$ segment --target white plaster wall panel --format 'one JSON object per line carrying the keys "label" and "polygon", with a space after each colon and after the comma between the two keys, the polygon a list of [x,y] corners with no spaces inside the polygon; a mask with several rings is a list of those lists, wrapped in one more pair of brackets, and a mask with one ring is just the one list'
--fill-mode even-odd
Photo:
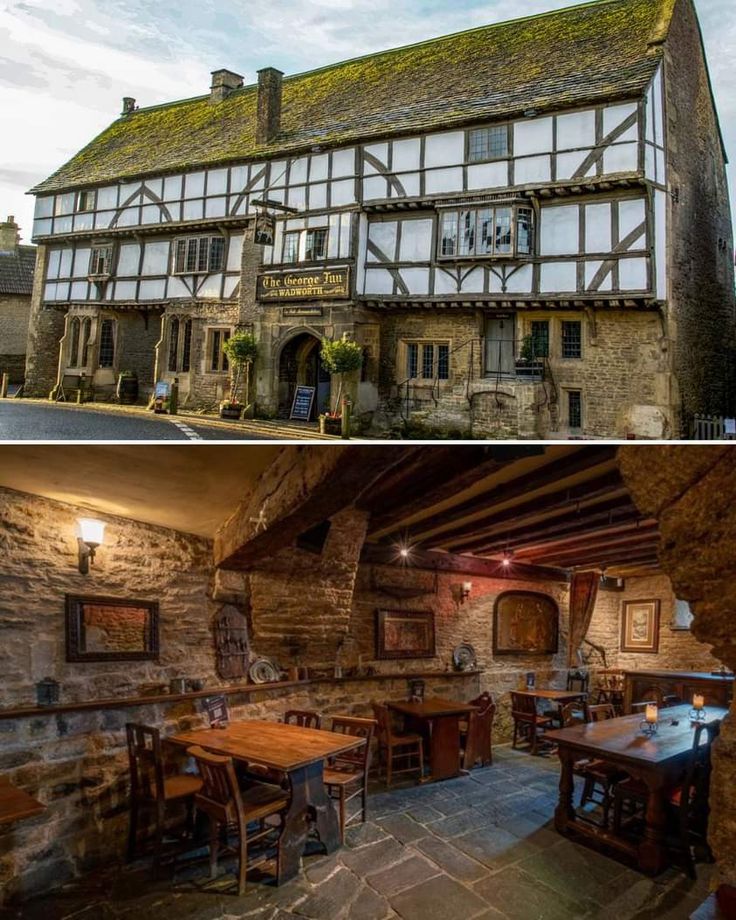
{"label": "white plaster wall panel", "polygon": [[54,204],[54,196],[40,196],[36,198],[34,213],[35,218],[45,218],[53,216]]}
{"label": "white plaster wall panel", "polygon": [[379,175],[375,175],[364,179],[362,184],[363,186],[363,196],[365,200],[372,200],[388,198],[388,184],[386,179]]}
{"label": "white plaster wall panel", "polygon": [[[585,286],[586,290],[590,290],[591,285],[595,277],[603,265],[603,261],[587,261],[585,264]],[[606,292],[612,290],[612,274],[610,271],[596,288],[597,291]]]}
{"label": "white plaster wall panel", "polygon": [[456,274],[436,268],[434,282],[434,295],[454,295],[459,293],[457,278]]}
{"label": "white plaster wall panel", "polygon": [[226,276],[224,282],[223,294],[226,299],[232,297],[236,287],[239,281],[239,278],[235,276]]}
{"label": "white plaster wall panel", "polygon": [[163,179],[159,177],[160,178],[150,178],[145,180],[144,187],[150,191],[154,195],[158,198],[161,198],[163,189]]}
{"label": "white plaster wall panel", "polygon": [[288,206],[302,210],[306,207],[306,190],[305,186],[291,186],[288,190],[287,202]]}
{"label": "white plaster wall panel", "polygon": [[541,210],[540,254],[544,256],[551,255],[573,254],[579,252],[579,214],[577,205],[570,206],[546,207]]}
{"label": "white plaster wall panel", "polygon": [[236,234],[230,237],[229,242],[226,267],[228,271],[239,271],[241,266],[243,242],[244,238],[243,234]]}
{"label": "white plaster wall panel", "polygon": [[137,286],[135,281],[115,281],[115,287],[114,298],[116,301],[125,300],[134,300],[136,296]]}
{"label": "white plaster wall panel", "polygon": [[176,276],[170,276],[168,283],[167,296],[172,298],[191,297],[192,295],[189,288],[182,279]]}
{"label": "white plaster wall panel", "polygon": [[142,275],[158,275],[167,273],[168,269],[170,245],[168,241],[155,241],[145,243],[142,267]]}
{"label": "white plaster wall panel", "polygon": [[514,156],[521,156],[549,152],[553,150],[553,119],[549,117],[532,119],[516,122],[513,127],[514,135]]}
{"label": "white plaster wall panel", "polygon": [[[603,108],[603,133],[604,137],[609,134],[617,128],[628,118],[637,112],[637,103],[632,102]],[[636,120],[633,125],[622,134],[616,138],[616,142],[629,141],[638,141],[638,125]]]}
{"label": "white plaster wall panel", "polygon": [[461,275],[461,293],[468,294],[483,293],[485,282],[485,272],[483,268],[475,268],[465,274]]}
{"label": "white plaster wall panel", "polygon": [[656,167],[656,163],[655,148],[649,144],[645,144],[645,176],[652,181],[656,181],[657,176]]}
{"label": "white plaster wall panel", "polygon": [[439,193],[438,194],[462,191],[463,185],[463,172],[462,167],[457,167],[453,168],[439,169],[428,170],[425,174],[425,190],[427,194]]}
{"label": "white plaster wall panel", "polygon": [[490,294],[501,294],[503,291],[503,279],[502,275],[499,271],[491,269],[488,274],[488,289]]}
{"label": "white plaster wall panel", "polygon": [[557,116],[557,130],[556,147],[557,151],[593,147],[596,142],[595,124],[596,120],[594,109]]}
{"label": "white plaster wall panel", "polygon": [[122,244],[119,249],[116,273],[117,277],[129,277],[138,275],[140,259],[140,244]]}
{"label": "white plaster wall panel", "polygon": [[310,161],[309,178],[311,182],[321,181],[327,179],[329,167],[329,154],[321,154],[316,156],[312,156]]}
{"label": "white plaster wall panel", "polygon": [[272,161],[270,165],[269,184],[269,188],[284,187],[287,182],[287,161],[281,160],[276,161]]}
{"label": "white plaster wall panel", "polygon": [[85,230],[89,230],[93,228],[94,218],[94,213],[90,211],[91,212],[82,212],[75,215],[73,226],[75,231]]}
{"label": "white plaster wall panel", "polygon": [[355,182],[351,179],[349,180],[332,181],[331,186],[331,206],[334,207],[355,203],[356,199],[355,188]]}
{"label": "white plaster wall panel", "polygon": [[115,215],[115,211],[108,210],[104,211],[96,211],[94,229],[104,229],[109,227]]}
{"label": "white plaster wall panel", "polygon": [[355,163],[355,148],[346,149],[334,151],[331,155],[332,159],[332,178],[351,176],[355,175],[356,168]]}
{"label": "white plaster wall panel", "polygon": [[56,217],[54,220],[54,233],[67,233],[72,231],[72,216],[65,216],[63,217]]}
{"label": "white plaster wall panel", "polygon": [[616,144],[607,148],[604,152],[603,159],[603,173],[608,174],[626,172],[634,172],[638,171],[638,145],[635,143],[628,143],[624,144]]}
{"label": "white plaster wall panel", "polygon": [[532,292],[533,278],[533,268],[531,264],[525,264],[521,266],[508,277],[506,283],[506,289],[508,293],[528,294]]}
{"label": "white plaster wall panel", "polygon": [[358,249],[356,263],[356,278],[355,282],[357,291],[363,291],[365,287],[365,267],[367,256],[368,223],[366,215],[362,213],[358,215]]}
{"label": "white plaster wall panel", "polygon": [[468,189],[477,189],[506,187],[509,183],[508,162],[506,160],[468,166],[467,171],[467,185]]}
{"label": "white plaster wall panel", "polygon": [[243,191],[248,181],[249,170],[249,166],[236,166],[230,168],[230,192],[237,193]]}
{"label": "white plaster wall panel", "polygon": [[165,283],[164,279],[149,279],[140,281],[139,290],[139,298],[142,300],[155,300],[162,299],[165,295]]}
{"label": "white plaster wall panel", "polygon": [[249,187],[251,191],[261,191],[265,189],[266,185],[266,180],[267,170],[263,172],[264,164],[254,164],[250,166],[249,179]]}
{"label": "white plaster wall panel", "polygon": [[399,261],[429,261],[431,257],[432,233],[434,223],[432,219],[405,220],[401,222],[401,233],[399,251]]}
{"label": "white plaster wall panel", "polygon": [[656,142],[661,146],[665,146],[664,117],[663,90],[662,77],[662,67],[660,66],[655,75],[653,83],[653,97],[655,114],[654,121],[654,126],[656,137]]}
{"label": "white plaster wall panel", "polygon": [[[388,166],[388,143],[382,143],[364,146],[364,152],[380,161],[384,166]],[[376,171],[374,167],[367,161],[365,161],[364,166],[365,172],[369,174]]]}
{"label": "white plaster wall panel", "polygon": [[75,194],[73,193],[64,193],[64,194],[56,196],[55,203],[55,214],[58,215],[72,214],[74,208]]}
{"label": "white plaster wall panel", "polygon": [[621,260],[619,264],[619,282],[621,290],[638,291],[646,290],[648,286],[647,269],[647,260],[643,258],[633,259],[626,258]]}
{"label": "white plaster wall panel", "polygon": [[268,198],[285,205],[286,194],[286,190],[282,187],[283,188],[275,188],[269,187],[268,192]]}
{"label": "white plaster wall panel", "polygon": [[515,185],[521,185],[540,182],[547,182],[551,181],[551,157],[546,155],[545,156],[527,157],[515,160],[514,171]]}
{"label": "white plaster wall panel", "polygon": [[393,186],[390,186],[389,190],[392,198],[413,197],[418,197],[421,191],[420,182],[420,175],[417,173],[409,173],[407,174],[402,174],[397,177],[404,191],[403,195],[400,190]]}
{"label": "white plaster wall panel", "polygon": [[352,237],[351,233],[352,227],[352,215],[348,214],[342,214],[340,221],[340,243],[339,252],[340,258],[348,258],[351,254],[351,247]]}
{"label": "white plaster wall panel", "polygon": [[302,217],[300,218],[290,218],[285,222],[284,229],[288,231],[305,229],[307,224],[306,223],[306,218]]}
{"label": "white plaster wall panel", "polygon": [[88,247],[76,248],[74,256],[72,272],[72,277],[79,278],[86,278],[89,273],[89,265],[91,249]]}
{"label": "white plaster wall panel", "polygon": [[420,169],[420,162],[421,142],[419,138],[413,138],[394,141],[392,152],[392,168],[394,172],[413,171]]}
{"label": "white plaster wall panel", "polygon": [[663,299],[667,298],[667,273],[666,250],[667,208],[667,196],[665,192],[657,190],[654,194],[654,209],[656,272],[656,293],[658,298]]}
{"label": "white plaster wall panel", "polygon": [[646,100],[646,112],[645,125],[646,123],[645,137],[647,141],[654,143],[656,134],[655,121],[656,116],[653,87],[653,82],[647,91]]}
{"label": "white plaster wall panel", "polygon": [[[369,224],[368,235],[369,242],[379,249],[389,261],[393,261],[395,258],[397,234],[397,221],[391,221],[389,222],[374,222]],[[378,257],[373,254],[369,248],[367,254],[367,261],[372,262],[381,261]]]}
{"label": "white plaster wall panel", "polygon": [[[556,156],[557,180],[568,180],[574,177],[588,155],[589,151],[585,150],[572,153],[563,153]],[[586,172],[584,177],[592,177],[596,175],[596,166],[594,162]]]}
{"label": "white plaster wall panel", "polygon": [[299,184],[306,183],[308,176],[308,160],[305,156],[292,161],[290,165],[289,174],[289,184]]}
{"label": "white plaster wall panel", "polygon": [[402,268],[400,273],[402,279],[408,288],[411,295],[427,295],[429,292],[429,268]]}
{"label": "white plaster wall panel", "polygon": [[54,279],[59,277],[59,272],[61,256],[61,249],[50,249],[47,265],[46,274],[46,279]]}
{"label": "white plaster wall panel", "polygon": [[73,300],[88,300],[88,290],[89,284],[85,281],[72,282],[70,289],[70,298]]}
{"label": "white plaster wall panel", "polygon": [[365,276],[365,286],[364,293],[375,295],[391,295],[393,292],[393,276],[387,271],[383,269],[366,269]]}
{"label": "white plaster wall panel", "polygon": [[[339,254],[340,214],[332,214],[329,218],[328,247],[327,254],[329,258],[337,258]],[[324,224],[324,218],[322,220]]]}
{"label": "white plaster wall panel", "polygon": [[60,258],[59,277],[64,278],[71,276],[72,266],[72,262],[73,252],[71,248],[64,248],[61,252]]}
{"label": "white plaster wall panel", "polygon": [[465,134],[461,131],[429,135],[425,139],[425,149],[424,164],[426,168],[452,165],[464,162],[465,156]]}
{"label": "white plaster wall panel", "polygon": [[148,205],[144,205],[141,209],[141,223],[150,225],[164,222],[164,215],[160,207],[156,204],[150,204]]}
{"label": "white plaster wall panel", "polygon": [[184,221],[193,220],[201,220],[203,217],[203,199],[197,199],[183,202],[183,209],[182,218]]}
{"label": "white plaster wall panel", "polygon": [[308,205],[310,210],[319,209],[327,208],[327,183],[320,183],[309,187],[309,200]]}
{"label": "white plaster wall panel", "polygon": [[210,299],[219,297],[222,283],[222,274],[207,275],[197,290],[197,296]]}
{"label": "white plaster wall panel", "polygon": [[182,197],[182,176],[178,175],[173,176],[167,176],[164,180],[164,200],[169,201],[178,199]]}
{"label": "white plaster wall panel", "polygon": [[611,204],[606,203],[586,205],[585,210],[585,251],[592,253],[607,253],[611,251],[612,247]]}
{"label": "white plaster wall panel", "polygon": [[577,266],[575,262],[548,262],[541,265],[540,282],[540,291],[548,293],[556,293],[575,292],[577,288]]}
{"label": "white plaster wall panel", "polygon": [[185,175],[184,192],[184,198],[189,199],[201,197],[204,193],[204,185],[205,173],[203,172],[190,173]]}
{"label": "white plaster wall panel", "polygon": [[52,219],[36,219],[33,224],[33,236],[51,235],[52,231]]}
{"label": "white plaster wall panel", "polygon": [[248,208],[248,195],[241,197],[240,194],[229,195],[228,202],[228,214],[232,216],[246,215]]}
{"label": "white plaster wall panel", "polygon": [[226,197],[215,197],[205,199],[205,216],[208,218],[213,218],[225,216],[226,212]]}
{"label": "white plaster wall panel", "polygon": [[663,185],[667,183],[666,174],[665,155],[663,150],[656,148],[656,178],[657,182]]}
{"label": "white plaster wall panel", "polygon": [[[640,226],[646,219],[646,207],[644,199],[621,200],[618,206],[619,218],[619,241],[625,239],[629,234]],[[635,248],[643,248],[646,244],[646,238],[643,236],[634,244]]]}
{"label": "white plaster wall panel", "polygon": [[171,203],[167,204],[167,208],[170,214],[172,223],[178,223],[182,218],[182,204],[178,203]]}

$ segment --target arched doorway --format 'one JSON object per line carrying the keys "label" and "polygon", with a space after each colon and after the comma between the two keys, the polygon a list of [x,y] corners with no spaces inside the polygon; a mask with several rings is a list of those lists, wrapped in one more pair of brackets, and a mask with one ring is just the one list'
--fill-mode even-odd
{"label": "arched doorway", "polygon": [[320,413],[330,411],[330,376],[322,366],[319,355],[320,349],[320,340],[310,333],[306,332],[293,337],[282,349],[279,361],[278,416],[288,418],[297,385],[314,387],[316,392],[312,412],[312,419],[316,419]]}

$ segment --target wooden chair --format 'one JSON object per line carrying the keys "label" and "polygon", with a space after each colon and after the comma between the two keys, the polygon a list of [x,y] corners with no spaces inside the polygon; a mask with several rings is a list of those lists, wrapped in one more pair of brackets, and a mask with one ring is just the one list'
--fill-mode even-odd
{"label": "wooden chair", "polygon": [[[603,760],[594,759],[584,763],[580,762],[580,770],[578,774],[584,778],[584,785],[580,805],[582,809],[589,801],[599,805],[603,808],[603,826],[608,828],[610,812],[613,802],[612,790],[617,782],[625,778],[625,774],[617,767]],[[611,702],[587,706],[587,718],[589,722],[597,722],[617,718],[614,706]]]}
{"label": "wooden chair", "polygon": [[[203,786],[195,797],[196,808],[208,815],[210,823],[210,877],[216,878],[218,858],[220,851],[234,853],[238,858],[237,883],[238,896],[245,893],[247,871],[264,863],[275,848],[277,865],[280,857],[280,838],[283,827],[283,816],[278,826],[266,825],[265,819],[284,814],[289,802],[288,794],[278,786],[258,783],[245,790],[240,790],[232,758],[211,754],[195,745],[187,750],[196,761],[202,776]],[[266,842],[259,856],[249,860],[248,851],[253,844],[261,841]],[[229,846],[227,842],[228,831],[237,835],[237,846]],[[256,821],[259,829],[249,835],[247,826]]]}
{"label": "wooden chair", "polygon": [[511,691],[512,716],[514,724],[512,747],[516,748],[519,735],[526,736],[530,742],[532,756],[537,753],[539,739],[543,734],[545,729],[553,728],[553,719],[546,715],[540,715],[537,710],[535,697],[530,697]]}
{"label": "wooden chair", "polygon": [[[344,841],[345,827],[357,818],[363,824],[366,820],[367,808],[368,776],[370,768],[372,741],[377,721],[371,719],[337,716],[332,719],[331,731],[366,739],[366,744],[332,758],[324,770],[324,781],[330,796],[339,802],[339,810],[341,837]],[[361,809],[349,817],[346,810],[347,803],[360,795],[361,799]]]}
{"label": "wooden chair", "polygon": [[127,853],[129,860],[133,860],[137,853],[140,812],[145,809],[153,809],[155,820],[155,835],[154,842],[155,864],[159,864],[162,854],[168,807],[174,803],[185,803],[187,816],[186,827],[191,837],[194,826],[194,796],[202,788],[202,780],[197,775],[168,773],[162,754],[160,733],[156,728],[136,723],[126,723],[126,731],[131,780],[130,817]]}
{"label": "wooden chair", "polygon": [[609,703],[613,705],[617,716],[623,715],[624,697],[624,676],[623,672],[603,675],[601,686],[599,687],[596,702],[598,704]]}
{"label": "wooden chair", "polygon": [[461,734],[462,764],[464,769],[471,769],[479,760],[484,767],[492,764],[492,731],[496,708],[495,702],[491,694],[487,691],[469,702],[469,704],[478,708],[471,712],[466,723],[461,723]]}
{"label": "wooden chair", "polygon": [[[389,709],[383,704],[372,702],[372,707],[377,725],[377,735],[379,747],[379,774],[381,760],[385,762],[387,787],[391,785],[393,776],[419,771],[420,782],[423,775],[424,757],[424,743],[421,735],[413,733],[399,734],[394,730]],[[394,761],[406,761],[411,765],[398,769],[394,769]],[[417,764],[410,764],[414,759]]]}
{"label": "wooden chair", "polygon": [[587,694],[589,691],[590,679],[590,675],[589,671],[572,670],[568,672],[566,682],[566,689],[569,691],[578,691],[582,694]]}
{"label": "wooden chair", "polygon": [[320,729],[322,719],[320,714],[313,710],[288,710],[284,715],[283,720],[285,724],[294,724],[304,728]]}

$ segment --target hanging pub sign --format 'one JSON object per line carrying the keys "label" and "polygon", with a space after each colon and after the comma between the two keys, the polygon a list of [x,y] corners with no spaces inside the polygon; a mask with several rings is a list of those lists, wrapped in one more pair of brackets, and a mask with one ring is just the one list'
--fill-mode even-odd
{"label": "hanging pub sign", "polygon": [[310,419],[316,391],[314,387],[298,385],[296,388],[291,410],[290,419],[302,420],[307,421]]}
{"label": "hanging pub sign", "polygon": [[279,272],[259,275],[257,281],[257,300],[264,301],[288,302],[315,299],[350,299],[350,271],[348,267],[338,268],[314,269]]}
{"label": "hanging pub sign", "polygon": [[275,230],[275,217],[267,213],[258,213],[255,219],[254,242],[259,245],[268,246],[273,245]]}

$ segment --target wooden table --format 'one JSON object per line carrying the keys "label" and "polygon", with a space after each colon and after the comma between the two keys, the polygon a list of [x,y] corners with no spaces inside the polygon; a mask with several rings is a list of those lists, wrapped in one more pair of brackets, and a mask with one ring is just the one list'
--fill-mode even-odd
{"label": "wooden table", "polygon": [[685,704],[690,703],[695,693],[705,696],[705,706],[728,707],[733,697],[734,683],[734,675],[728,672],[724,675],[701,672],[651,670],[623,671],[625,677],[624,696],[624,712],[631,713],[632,704],[652,698],[648,691],[653,687],[658,687],[664,696],[673,695]]}
{"label": "wooden table", "polygon": [[460,733],[459,722],[462,717],[467,718],[477,707],[460,702],[428,697],[422,702],[389,701],[386,705],[391,709],[400,713],[426,730],[429,734],[430,743],[429,747],[431,776],[427,779],[433,781],[445,779],[460,775]]}
{"label": "wooden table", "polygon": [[568,702],[586,698],[587,693],[583,691],[574,691],[562,690],[551,688],[536,688],[533,690],[524,690],[512,691],[518,695],[553,701],[561,705]]}
{"label": "wooden table", "polygon": [[323,764],[325,759],[366,744],[365,738],[273,722],[255,721],[232,722],[224,729],[203,729],[178,733],[167,738],[168,742],[184,746],[198,745],[213,753],[229,756],[238,761],[256,763],[284,773],[288,778],[291,794],[280,843],[277,883],[281,884],[298,875],[299,863],[309,829],[310,821],[314,821],[321,842],[329,854],[340,847],[340,831],[337,813],[325,789],[323,779]]}
{"label": "wooden table", "polygon": [[38,815],[45,811],[45,806],[24,791],[12,785],[6,777],[0,777],[0,825],[9,824]]}
{"label": "wooden table", "polygon": [[[639,727],[643,717],[639,714],[551,731],[546,735],[557,744],[561,764],[560,793],[555,815],[555,825],[560,834],[579,833],[591,843],[610,847],[636,860],[642,871],[654,875],[664,870],[670,862],[664,840],[668,797],[683,778],[692,748],[694,730],[688,717],[691,706],[684,705],[661,710],[658,734],[651,737],[643,735]],[[573,802],[574,784],[573,765],[583,754],[594,756],[616,765],[646,785],[649,793],[645,817],[646,824],[643,838],[638,844],[624,839],[577,816]],[[707,708],[708,720],[723,719],[728,711],[722,708]]]}

